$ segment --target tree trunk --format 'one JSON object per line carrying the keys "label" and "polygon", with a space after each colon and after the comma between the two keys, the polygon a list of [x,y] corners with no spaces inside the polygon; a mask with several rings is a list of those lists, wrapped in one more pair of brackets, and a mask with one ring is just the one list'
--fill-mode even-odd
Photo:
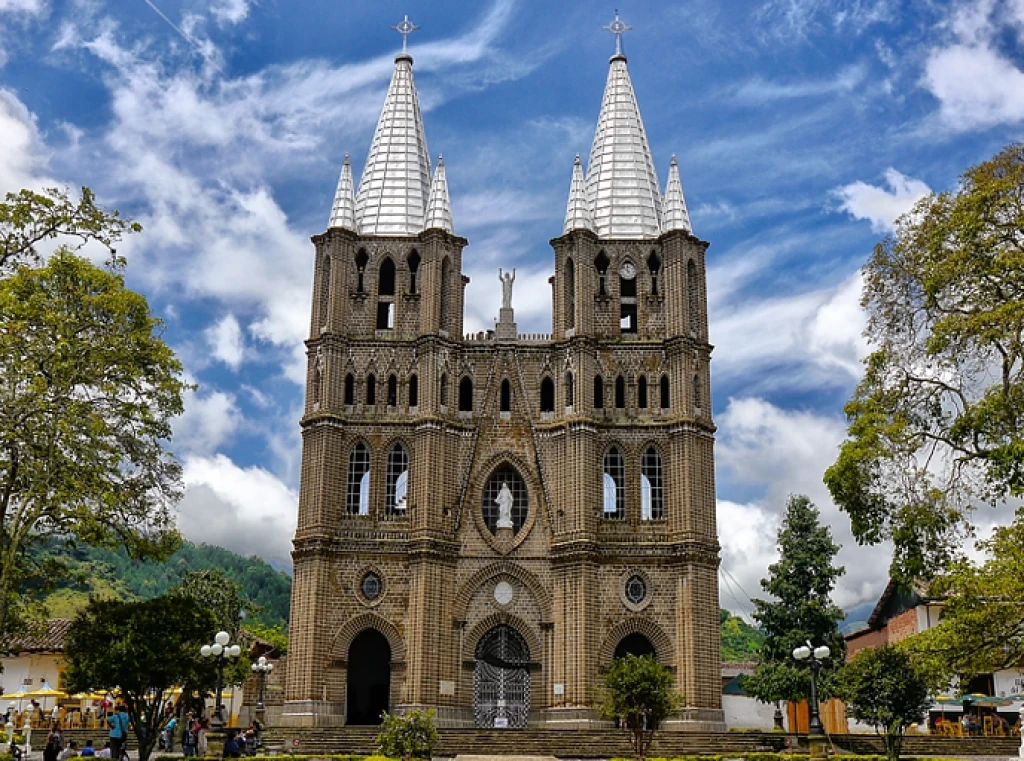
{"label": "tree trunk", "polygon": [[885,750],[887,761],[899,761],[902,742],[902,732],[890,730],[884,735],[885,743]]}

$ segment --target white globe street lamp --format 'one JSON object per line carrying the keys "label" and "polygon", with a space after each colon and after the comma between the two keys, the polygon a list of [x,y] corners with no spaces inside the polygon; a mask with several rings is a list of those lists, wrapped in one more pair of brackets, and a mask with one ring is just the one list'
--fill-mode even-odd
{"label": "white globe street lamp", "polygon": [[806,645],[795,648],[792,653],[793,658],[799,662],[808,662],[811,670],[810,709],[809,736],[822,737],[826,734],[820,718],[817,694],[817,678],[823,661],[828,659],[832,653],[827,646],[813,647],[808,640]]}
{"label": "white globe street lamp", "polygon": [[215,635],[213,644],[203,645],[200,649],[200,655],[204,658],[214,658],[217,671],[215,706],[211,719],[211,728],[218,730],[222,729],[225,723],[222,703],[223,681],[223,670],[228,659],[237,658],[241,653],[241,647],[237,643],[230,646],[230,634],[225,631],[220,631]]}
{"label": "white globe street lamp", "polygon": [[267,676],[274,670],[274,664],[269,662],[265,656],[260,656],[258,660],[251,665],[251,670],[259,679],[260,687],[258,704],[256,709],[262,712],[265,708],[264,700],[265,692],[265,684]]}

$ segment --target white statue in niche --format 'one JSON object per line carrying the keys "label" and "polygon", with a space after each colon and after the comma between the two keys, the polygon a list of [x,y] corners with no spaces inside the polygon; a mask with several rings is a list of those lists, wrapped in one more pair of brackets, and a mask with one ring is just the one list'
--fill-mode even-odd
{"label": "white statue in niche", "polygon": [[505,272],[504,275],[499,267],[499,280],[502,284],[502,307],[507,309],[511,308],[512,292],[513,285],[515,278],[515,267],[511,273]]}
{"label": "white statue in niche", "polygon": [[504,481],[497,497],[494,501],[498,506],[498,519],[495,527],[499,529],[506,528],[513,529],[513,523],[511,517],[511,510],[514,499],[506,481]]}

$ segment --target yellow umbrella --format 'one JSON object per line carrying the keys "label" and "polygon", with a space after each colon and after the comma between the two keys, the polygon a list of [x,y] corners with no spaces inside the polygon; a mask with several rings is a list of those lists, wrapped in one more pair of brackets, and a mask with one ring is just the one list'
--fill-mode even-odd
{"label": "yellow umbrella", "polygon": [[106,695],[103,693],[91,692],[93,693],[81,692],[71,696],[71,699],[83,701],[92,701],[105,699]]}
{"label": "yellow umbrella", "polygon": [[25,686],[21,685],[17,691],[10,693],[0,695],[0,700],[20,700],[28,697]]}
{"label": "yellow umbrella", "polygon": [[63,691],[52,688],[48,682],[44,682],[43,686],[36,690],[26,693],[25,697],[35,698],[58,697],[67,697],[67,693]]}

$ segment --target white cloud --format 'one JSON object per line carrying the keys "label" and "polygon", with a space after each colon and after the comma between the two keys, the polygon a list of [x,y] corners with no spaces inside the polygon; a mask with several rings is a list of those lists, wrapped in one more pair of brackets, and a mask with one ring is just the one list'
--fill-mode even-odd
{"label": "white cloud", "polygon": [[185,412],[174,421],[173,449],[177,454],[204,455],[211,454],[227,442],[243,422],[243,417],[234,396],[221,391],[212,391],[204,394],[200,391],[187,391],[184,398]]}
{"label": "white cloud", "polygon": [[3,148],[0,152],[0,188],[5,192],[14,192],[22,188],[40,189],[45,186],[57,186],[57,182],[43,177],[46,150],[40,138],[35,118],[12,91],[0,88],[0,133],[3,137]]}
{"label": "white cloud", "polygon": [[219,0],[211,5],[210,10],[218,24],[222,26],[235,25],[245,20],[248,16],[251,4],[249,0]]}
{"label": "white cloud", "polygon": [[[809,411],[785,410],[759,398],[733,398],[715,420],[720,429],[715,451],[718,468],[731,490],[751,489],[763,495],[744,503],[724,499],[719,501],[719,530],[723,551],[723,565],[750,596],[762,596],[759,580],[766,575],[767,566],[776,559],[775,534],[784,514],[786,501],[791,494],[806,494],[820,510],[822,522],[829,525],[834,540],[843,547],[835,562],[846,567],[846,573],[839,581],[833,598],[843,608],[876,598],[886,583],[891,550],[889,546],[861,547],[853,540],[848,517],[836,509],[822,480],[824,471],[834,460],[847,429],[840,419],[825,417]],[[722,603],[726,608],[736,609],[723,582]]]}
{"label": "white cloud", "polygon": [[210,457],[188,457],[184,463],[185,494],[179,505],[179,529],[189,540],[222,546],[244,555],[256,554],[277,566],[291,567],[290,546],[295,530],[298,495],[274,475],[259,467],[241,468],[223,454]]}
{"label": "white cloud", "polygon": [[229,313],[218,322],[205,330],[204,334],[213,356],[221,361],[234,370],[238,370],[241,366],[244,356],[244,341],[241,328],[234,314]]}
{"label": "white cloud", "polygon": [[859,87],[866,80],[867,68],[859,64],[845,67],[830,79],[812,79],[790,82],[774,82],[757,77],[738,87],[734,94],[737,100],[760,104],[773,101],[849,93]]}
{"label": "white cloud", "polygon": [[883,233],[891,231],[897,218],[911,211],[916,203],[932,191],[926,183],[907,176],[892,168],[885,170],[885,183],[888,189],[859,181],[834,189],[831,194],[840,201],[840,209],[850,214],[855,218],[870,221],[872,232]]}
{"label": "white cloud", "polygon": [[950,128],[957,131],[987,128],[1002,124],[1013,124],[1024,121],[1024,72],[1012,56],[1000,50],[1003,34],[1007,28],[1016,30],[1019,43],[1024,44],[1024,4],[1019,0],[976,0],[960,4],[955,10],[950,25],[955,41],[934,47],[928,53],[921,84],[940,102],[940,118]]}
{"label": "white cloud", "polygon": [[47,10],[47,4],[45,0],[0,0],[0,13],[21,14],[36,16],[44,14]]}

